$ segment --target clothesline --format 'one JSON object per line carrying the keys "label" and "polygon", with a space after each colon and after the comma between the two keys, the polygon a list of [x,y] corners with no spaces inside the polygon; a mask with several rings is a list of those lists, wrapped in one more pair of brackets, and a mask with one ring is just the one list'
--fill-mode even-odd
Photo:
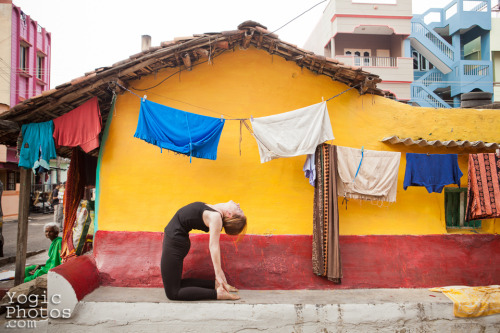
{"label": "clothesline", "polygon": [[[140,99],[144,99],[143,98],[147,99],[147,94],[142,97],[137,94],[124,86],[117,82],[115,82],[116,85],[132,94]],[[326,102],[327,102],[335,98],[340,96],[345,93],[359,86],[359,84],[356,85],[337,94],[327,99]],[[232,118],[224,118],[227,120],[235,120],[239,121],[252,120],[253,117],[247,118],[234,118],[230,117]],[[186,103],[182,101],[178,102],[184,103]],[[211,110],[209,111],[216,112],[212,110]],[[208,110],[210,109],[202,108]]]}

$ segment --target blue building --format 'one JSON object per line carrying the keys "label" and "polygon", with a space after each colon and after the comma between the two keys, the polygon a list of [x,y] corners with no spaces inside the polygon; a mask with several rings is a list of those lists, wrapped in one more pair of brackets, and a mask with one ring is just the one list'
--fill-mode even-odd
{"label": "blue building", "polygon": [[479,91],[493,93],[493,68],[490,55],[491,8],[490,0],[454,0],[442,9],[433,8],[420,15],[414,15],[411,21],[412,27],[405,52],[413,58],[414,80],[411,86],[411,103],[425,107],[447,108],[454,107],[460,107],[461,95],[473,91]]}

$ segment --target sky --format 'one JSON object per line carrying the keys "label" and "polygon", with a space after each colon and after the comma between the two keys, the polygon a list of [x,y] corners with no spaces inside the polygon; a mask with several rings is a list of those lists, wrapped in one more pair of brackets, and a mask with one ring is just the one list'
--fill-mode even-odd
{"label": "sky", "polygon": [[[321,16],[328,0],[307,11],[322,0],[211,0],[207,1],[195,0],[173,1],[163,0],[87,0],[83,1],[67,0],[13,0],[14,4],[51,33],[52,43],[50,89],[69,81],[97,68],[111,65],[141,51],[141,35],[150,35],[152,39],[152,46],[158,46],[163,41],[168,41],[179,37],[208,32],[217,32],[236,29],[239,24],[247,20],[259,22],[272,32],[306,11],[306,13],[276,32],[280,39],[302,47]],[[413,14],[419,14],[432,7],[443,7],[452,0],[413,0]]]}

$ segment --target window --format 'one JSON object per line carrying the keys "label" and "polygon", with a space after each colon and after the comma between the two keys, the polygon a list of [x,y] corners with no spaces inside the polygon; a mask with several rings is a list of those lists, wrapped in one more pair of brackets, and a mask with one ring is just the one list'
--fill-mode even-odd
{"label": "window", "polygon": [[418,70],[419,68],[419,53],[416,51],[412,51],[413,64],[413,68],[414,70]]}
{"label": "window", "polygon": [[10,171],[9,171],[7,175],[7,186],[6,190],[12,191],[10,190],[16,190],[16,172]]}
{"label": "window", "polygon": [[37,54],[37,70],[36,77],[39,79],[43,81],[44,75],[44,62],[45,58],[43,55]]}
{"label": "window", "polygon": [[427,71],[433,69],[434,67],[425,57],[416,51],[412,51],[413,65],[413,69],[416,71]]}
{"label": "window", "polygon": [[19,64],[19,68],[23,71],[27,71],[28,67],[28,46],[24,44],[22,44],[20,45]]}
{"label": "window", "polygon": [[366,66],[370,66],[370,53],[365,51],[363,54],[364,60],[364,65]]}
{"label": "window", "polygon": [[467,222],[466,223],[465,219],[467,200],[467,188],[449,188],[445,187],[445,212],[446,228],[477,228],[481,227],[481,220],[475,220]]}
{"label": "window", "polygon": [[370,56],[371,50],[367,49],[344,49],[344,55],[354,55],[354,65],[357,66],[370,66],[371,64],[371,60]]}

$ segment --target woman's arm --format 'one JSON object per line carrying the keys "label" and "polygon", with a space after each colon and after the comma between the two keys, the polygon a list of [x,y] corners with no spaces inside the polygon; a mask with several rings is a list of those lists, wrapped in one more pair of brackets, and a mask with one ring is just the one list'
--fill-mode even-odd
{"label": "woman's arm", "polygon": [[215,277],[218,284],[223,286],[228,291],[228,287],[225,275],[222,269],[221,264],[220,244],[219,243],[220,238],[220,234],[222,227],[222,219],[219,213],[212,212],[208,212],[207,217],[210,235],[209,242],[209,248],[214,269],[215,273]]}

